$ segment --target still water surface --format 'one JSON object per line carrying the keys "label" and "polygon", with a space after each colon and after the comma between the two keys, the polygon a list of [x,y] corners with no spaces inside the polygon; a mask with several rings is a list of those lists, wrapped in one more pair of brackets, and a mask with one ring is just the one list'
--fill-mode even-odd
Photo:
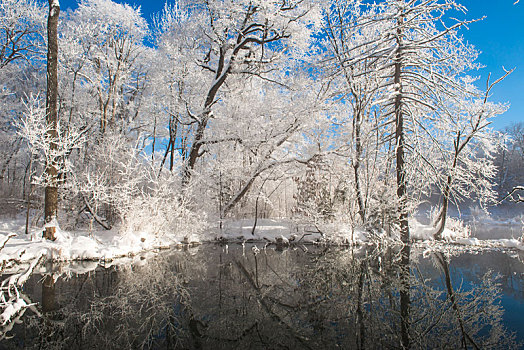
{"label": "still water surface", "polygon": [[[23,293],[36,304],[42,315],[27,311],[21,321],[8,334],[11,338],[0,341],[0,349],[38,348],[43,349],[297,349],[399,349],[407,347],[417,349],[457,349],[461,348],[500,349],[521,348],[524,340],[524,264],[519,253],[508,251],[467,252],[448,254],[428,252],[413,248],[378,250],[374,248],[344,249],[317,247],[278,249],[261,245],[237,244],[226,246],[208,244],[196,248],[165,251],[134,264],[108,268],[100,267],[88,273],[60,277],[55,282],[51,276],[34,275],[26,285]],[[49,265],[48,269],[56,274],[63,266]]]}

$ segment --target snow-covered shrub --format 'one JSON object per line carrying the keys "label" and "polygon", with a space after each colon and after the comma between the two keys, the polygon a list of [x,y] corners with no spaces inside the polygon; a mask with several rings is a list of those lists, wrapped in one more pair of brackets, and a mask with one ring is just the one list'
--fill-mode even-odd
{"label": "snow-covered shrub", "polygon": [[172,176],[168,179],[163,179],[152,184],[148,191],[136,196],[121,213],[122,217],[122,232],[125,234],[135,234],[159,236],[166,234],[174,234],[180,240],[200,233],[203,228],[203,221],[199,215],[190,210],[189,202],[188,196],[185,196],[177,185],[179,179]]}
{"label": "snow-covered shrub", "polygon": [[[446,225],[444,230],[442,233],[442,238],[446,240],[454,240],[458,238],[469,238],[471,234],[471,229],[469,225],[466,225],[462,219],[446,216]],[[436,230],[435,223],[438,223],[439,218],[441,211],[441,209],[438,205],[431,210],[430,214],[430,220],[432,228],[431,236],[432,238],[435,230]],[[426,239],[430,237],[425,237]]]}
{"label": "snow-covered shrub", "polygon": [[88,147],[84,161],[85,167],[68,185],[72,187],[71,190],[75,192],[81,205],[95,220],[108,228],[117,223],[121,222],[122,217],[133,200],[140,196],[146,186],[147,179],[151,171],[151,167],[136,148],[122,135],[106,133],[95,145]]}
{"label": "snow-covered shrub", "polygon": [[443,233],[442,232],[442,237],[447,240],[453,240],[459,238],[469,238],[471,234],[471,228],[467,225],[464,224],[463,220],[455,218],[448,217],[446,223],[446,227]]}
{"label": "snow-covered shrub", "polygon": [[167,233],[180,232],[180,239],[202,230],[198,216],[190,210],[188,197],[182,189],[179,174],[166,172],[159,173],[156,164],[152,164],[145,153],[127,141],[122,135],[113,135],[107,134],[93,150],[89,167],[77,181],[79,195],[92,215],[97,221],[107,225],[120,224],[122,234],[136,234],[157,236]]}

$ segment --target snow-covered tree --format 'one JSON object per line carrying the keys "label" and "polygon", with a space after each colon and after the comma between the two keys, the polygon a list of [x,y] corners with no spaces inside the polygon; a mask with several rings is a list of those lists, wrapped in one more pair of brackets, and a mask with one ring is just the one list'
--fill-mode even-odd
{"label": "snow-covered tree", "polygon": [[435,120],[435,138],[438,142],[439,157],[440,165],[438,169],[439,180],[438,185],[442,195],[442,202],[440,211],[435,223],[436,229],[435,238],[440,239],[445,226],[449,200],[459,201],[463,199],[477,199],[482,203],[494,203],[495,193],[492,189],[496,172],[494,157],[500,143],[500,135],[490,128],[491,119],[505,111],[505,106],[487,101],[491,90],[495,84],[503,80],[511,72],[507,72],[505,76],[492,83],[488,82],[484,96],[472,85],[467,84],[465,88],[465,95],[461,95],[459,91],[455,91],[457,99],[452,100],[441,109],[441,117]]}
{"label": "snow-covered tree", "polygon": [[[310,40],[310,24],[318,18],[311,16],[313,3],[309,1],[286,1],[281,3],[270,1],[189,1],[167,8],[159,22],[159,46],[164,47],[168,55],[179,57],[198,67],[189,67],[182,62],[182,70],[189,68],[188,74],[197,70],[205,72],[188,78],[202,77],[198,84],[203,93],[189,99],[185,94],[193,86],[195,82],[180,81],[176,86],[185,108],[183,116],[177,116],[179,124],[191,129],[189,138],[184,140],[185,152],[187,158],[184,173],[184,183],[188,183],[199,159],[205,154],[204,146],[210,142],[215,144],[218,139],[208,140],[207,131],[213,119],[216,106],[224,103],[223,91],[226,83],[233,79],[238,79],[248,82],[252,77],[272,82],[271,72],[279,67],[279,63],[293,52],[304,49]],[[236,93],[241,94],[243,89],[239,88]],[[187,38],[179,40],[182,34]]]}
{"label": "snow-covered tree", "polygon": [[[440,182],[445,161],[440,157],[441,153],[451,151],[451,144],[458,134],[459,146],[462,139],[470,146],[467,131],[457,127],[454,135],[441,133],[444,128],[449,131],[450,125],[472,125],[471,139],[488,140],[484,135],[476,132],[485,129],[485,120],[501,112],[500,107],[480,101],[482,94],[475,90],[467,73],[478,66],[475,62],[478,53],[459,36],[457,30],[472,21],[452,19],[448,14],[452,12],[464,12],[465,8],[453,0],[414,1],[393,0],[371,5],[360,1],[335,3],[329,8],[326,23],[331,53],[330,62],[335,74],[345,79],[347,85],[336,90],[335,97],[346,99],[351,111],[353,150],[352,165],[357,180],[363,151],[361,127],[363,121],[373,120],[370,115],[377,114],[373,127],[382,129],[378,149],[386,152],[388,141],[393,140],[394,161],[400,236],[405,243],[409,240],[408,215],[416,206],[420,197],[430,193],[434,185]],[[463,178],[469,178],[479,168],[471,163],[463,168]],[[480,186],[472,188],[480,195],[490,184],[486,182],[475,182]],[[457,114],[449,113],[450,106],[461,106],[470,110]],[[359,187],[360,181],[355,181],[356,193],[360,192]],[[356,201],[363,202],[361,193]],[[388,174],[386,168],[381,176]],[[359,204],[361,214],[364,206]],[[444,193],[446,187],[440,186]]]}
{"label": "snow-covered tree", "polygon": [[4,69],[7,65],[20,60],[30,60],[34,57],[39,55],[42,49],[42,43],[41,36],[44,23],[44,13],[40,4],[34,0],[2,0],[0,3],[0,70]]}
{"label": "snow-covered tree", "polygon": [[33,92],[37,93],[42,87],[45,75],[41,75],[42,64],[45,53],[45,30],[46,8],[36,1],[22,0],[2,0],[0,4],[0,160],[0,180],[2,184],[2,196],[16,196],[22,192],[22,184],[28,160],[24,151],[21,138],[17,135],[14,123],[23,113],[24,107],[22,102],[23,98]]}

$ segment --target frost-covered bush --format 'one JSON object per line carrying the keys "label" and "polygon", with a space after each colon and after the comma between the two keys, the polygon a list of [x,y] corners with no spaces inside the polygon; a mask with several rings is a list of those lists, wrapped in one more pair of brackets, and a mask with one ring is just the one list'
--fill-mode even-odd
{"label": "frost-covered bush", "polygon": [[178,179],[171,176],[170,179],[164,179],[154,183],[147,193],[144,192],[130,201],[129,205],[122,211],[122,233],[129,234],[137,233],[149,235],[160,236],[167,233],[171,234],[180,235],[180,239],[199,233],[203,228],[203,221],[200,216],[189,209],[189,201],[187,196],[183,195],[180,189],[177,185]]}
{"label": "frost-covered bush", "polygon": [[151,234],[156,236],[166,233],[179,232],[185,236],[195,233],[201,229],[198,216],[189,209],[188,198],[181,189],[180,178],[175,173],[163,172],[160,176],[154,163],[152,165],[144,152],[130,144],[123,136],[107,134],[94,149],[89,167],[77,181],[79,195],[85,203],[91,213],[97,220],[111,225],[120,223],[122,232],[126,234],[134,233]]}
{"label": "frost-covered bush", "polygon": [[446,238],[446,232],[447,230],[449,234],[449,238],[453,239],[454,238],[469,238],[471,234],[471,229],[468,225],[464,224],[463,220],[456,218],[448,218],[447,221],[446,225],[446,229],[443,234],[443,237]]}

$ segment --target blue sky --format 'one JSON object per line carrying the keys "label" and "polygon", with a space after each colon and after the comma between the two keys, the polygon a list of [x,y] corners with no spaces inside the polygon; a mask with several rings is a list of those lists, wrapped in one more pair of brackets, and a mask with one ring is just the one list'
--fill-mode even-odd
{"label": "blue sky", "polygon": [[[466,18],[471,19],[486,17],[483,21],[477,22],[470,25],[468,30],[462,30],[463,37],[481,51],[478,62],[486,66],[477,73],[473,72],[471,74],[480,76],[479,84],[484,87],[488,74],[492,72],[492,81],[504,74],[503,67],[509,70],[516,67],[516,70],[493,90],[491,101],[504,102],[510,103],[510,109],[503,115],[496,118],[493,123],[493,128],[502,129],[514,122],[524,122],[524,0],[514,6],[514,0],[463,0],[462,4],[469,8]],[[140,6],[145,18],[149,20],[152,14],[161,11],[166,1],[148,0],[143,1],[137,0],[113,0],[117,2]],[[61,6],[63,10],[76,7],[76,0],[60,0]]]}
{"label": "blue sky", "polygon": [[482,21],[471,24],[469,29],[462,32],[463,36],[481,52],[478,62],[487,66],[478,72],[484,85],[489,72],[493,73],[491,78],[497,78],[504,74],[502,67],[509,69],[516,68],[516,70],[492,91],[492,101],[509,102],[511,106],[507,112],[494,121],[493,126],[498,129],[504,128],[514,122],[524,122],[524,0],[513,6],[514,0],[469,0],[461,2],[469,9],[467,16],[471,18],[480,18],[485,15],[487,17]]}

